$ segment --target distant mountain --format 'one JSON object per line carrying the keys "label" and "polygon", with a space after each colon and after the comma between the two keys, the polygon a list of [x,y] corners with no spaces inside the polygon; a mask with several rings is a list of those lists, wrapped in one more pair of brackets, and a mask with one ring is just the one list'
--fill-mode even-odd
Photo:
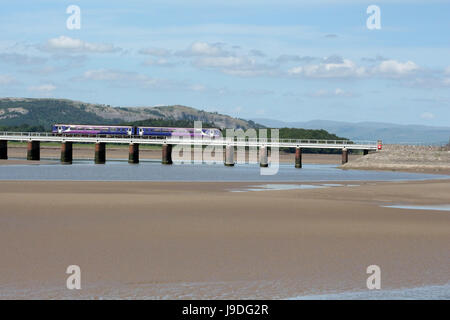
{"label": "distant mountain", "polygon": [[450,127],[439,127],[416,125],[402,125],[389,123],[367,122],[360,122],[356,123],[324,120],[315,120],[304,122],[286,122],[275,120],[258,118],[253,120],[268,127],[279,128],[286,127],[293,128],[316,129],[323,129],[334,133],[339,136],[343,136],[356,140],[373,140],[382,139],[384,143],[413,143],[436,144],[444,144],[449,142],[450,134]]}
{"label": "distant mountain", "polygon": [[16,127],[25,125],[38,127],[50,128],[52,124],[57,123],[98,124],[108,124],[129,123],[135,121],[151,119],[178,120],[196,120],[215,125],[220,128],[240,128],[244,129],[261,127],[252,121],[235,118],[215,112],[209,112],[181,105],[150,107],[112,107],[108,105],[94,104],[64,99],[45,99],[23,98],[0,98],[0,127]]}

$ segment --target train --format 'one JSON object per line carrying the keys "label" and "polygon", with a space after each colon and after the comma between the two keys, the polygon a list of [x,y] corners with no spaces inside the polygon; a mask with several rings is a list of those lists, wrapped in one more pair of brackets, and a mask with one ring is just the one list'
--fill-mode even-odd
{"label": "train", "polygon": [[140,136],[162,138],[174,136],[178,137],[182,136],[199,137],[205,137],[216,138],[222,136],[220,129],[214,128],[185,128],[163,127],[153,127],[131,126],[99,125],[60,124],[54,124],[52,127],[52,134],[57,135],[71,135],[69,136],[77,135],[84,136],[89,135],[112,136],[122,135],[125,136]]}

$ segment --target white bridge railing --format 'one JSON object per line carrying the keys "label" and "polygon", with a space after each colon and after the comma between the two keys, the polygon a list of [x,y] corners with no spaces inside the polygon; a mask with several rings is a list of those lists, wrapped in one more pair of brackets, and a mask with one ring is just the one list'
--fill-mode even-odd
{"label": "white bridge railing", "polygon": [[32,132],[0,132],[0,140],[19,141],[65,142],[94,143],[132,143],[160,145],[165,144],[196,145],[210,145],[223,146],[227,145],[257,147],[263,146],[272,147],[281,147],[292,148],[299,147],[303,148],[352,149],[358,149],[377,150],[377,141],[334,140],[310,139],[283,139],[261,138],[222,137],[216,138],[211,138],[207,136],[199,137],[191,137],[187,136],[159,138],[146,136],[112,135],[56,135],[52,133]]}

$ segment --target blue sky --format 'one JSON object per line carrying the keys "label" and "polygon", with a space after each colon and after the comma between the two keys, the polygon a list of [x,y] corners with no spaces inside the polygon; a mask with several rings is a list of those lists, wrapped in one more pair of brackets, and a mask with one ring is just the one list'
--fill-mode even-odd
{"label": "blue sky", "polygon": [[[351,121],[371,121],[446,126],[450,126],[450,1],[392,1],[327,0],[305,1],[297,0],[259,1],[255,0],[201,1],[21,1],[0,1],[0,97],[56,97],[121,106],[147,106],[181,104],[209,111],[216,111],[247,119],[266,118],[288,121],[306,121],[316,119]],[[381,30],[370,30],[366,28],[367,6],[377,4],[381,12]],[[69,30],[66,26],[68,5],[78,5],[81,10],[81,29]]]}

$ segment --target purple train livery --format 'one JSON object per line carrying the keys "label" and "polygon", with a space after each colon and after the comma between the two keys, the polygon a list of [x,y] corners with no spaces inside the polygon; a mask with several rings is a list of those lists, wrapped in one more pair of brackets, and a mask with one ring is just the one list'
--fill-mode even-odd
{"label": "purple train livery", "polygon": [[103,135],[107,136],[112,135],[120,135],[137,136],[158,137],[165,138],[163,137],[178,136],[205,137],[216,138],[221,136],[221,131],[216,128],[181,128],[159,127],[148,127],[126,126],[102,125],[89,125],[67,124],[55,124],[52,128],[52,133],[56,135]]}
{"label": "purple train livery", "polygon": [[130,126],[118,126],[96,125],[88,125],[66,124],[55,124],[52,128],[52,133],[59,135],[131,135],[135,135],[134,131],[134,127]]}

